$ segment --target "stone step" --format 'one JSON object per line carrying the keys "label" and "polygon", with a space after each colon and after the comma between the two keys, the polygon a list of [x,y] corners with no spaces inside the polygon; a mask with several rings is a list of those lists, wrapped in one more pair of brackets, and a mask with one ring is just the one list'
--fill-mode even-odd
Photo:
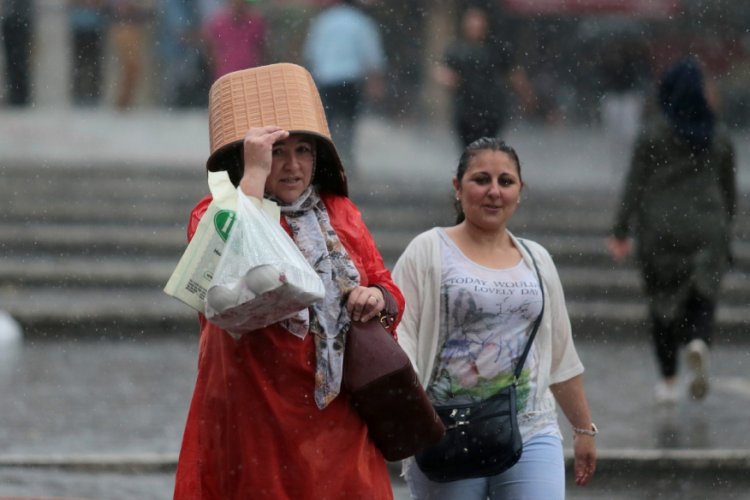
{"label": "stone step", "polygon": [[[6,291],[22,296],[26,295],[25,289],[46,287],[59,290],[74,290],[97,289],[106,291],[114,287],[118,290],[133,289],[163,289],[178,260],[170,257],[157,258],[149,255],[142,255],[129,258],[110,256],[91,258],[77,256],[48,258],[40,257],[8,258],[0,261],[0,281]],[[599,300],[604,297],[616,301],[639,300],[644,296],[639,272],[631,265],[618,266],[597,269],[590,266],[559,266],[558,270],[568,299],[578,301]],[[732,305],[747,304],[750,300],[750,281],[743,272],[731,271],[722,283],[722,302]]]}
{"label": "stone step", "polygon": [[[566,298],[578,302],[606,300],[620,301],[643,300],[645,296],[640,274],[633,266],[620,266],[608,269],[597,269],[586,266],[559,266],[558,270],[564,289]],[[722,281],[720,295],[720,301],[725,304],[735,306],[742,306],[750,303],[750,281],[745,273],[731,270]]]}
{"label": "stone step", "polygon": [[[153,226],[164,225],[184,227],[187,223],[192,206],[185,202],[168,204],[155,200],[135,203],[131,201],[100,203],[69,203],[64,201],[50,202],[40,205],[32,200],[16,203],[3,216],[3,224],[27,227],[32,225],[59,226],[89,224],[93,225],[140,226]],[[371,231],[387,229],[408,230],[416,234],[431,227],[452,225],[455,217],[452,211],[428,206],[417,207],[399,206],[364,206],[360,208],[367,226]],[[604,215],[589,216],[584,210],[572,211],[561,214],[553,221],[549,218],[527,214],[520,215],[512,221],[513,230],[521,234],[530,231],[537,233],[557,234],[604,235],[610,227],[610,218]]]}
{"label": "stone step", "polygon": [[179,257],[184,250],[187,239],[185,227],[140,224],[135,226],[103,224],[32,224],[24,227],[14,224],[0,223],[0,237],[7,255],[23,255],[68,256],[73,255],[86,256],[117,255],[123,256],[144,255]]}
{"label": "stone step", "polygon": [[104,337],[113,335],[126,337],[132,335],[163,335],[173,333],[197,334],[198,325],[195,311],[175,299],[164,294],[160,289],[148,288],[123,289],[118,287],[76,290],[43,286],[35,288],[27,287],[22,294],[9,294],[4,290],[0,290],[0,296],[3,306],[22,326],[27,337],[85,336]]}
{"label": "stone step", "polygon": [[[153,210],[139,209],[140,220],[125,222],[90,221],[83,217],[79,221],[62,224],[52,221],[43,221],[37,218],[31,223],[22,224],[4,219],[0,224],[0,240],[7,255],[50,254],[68,254],[101,255],[109,253],[129,255],[153,252],[157,255],[181,255],[186,241],[187,216],[177,222],[167,221],[158,213],[165,211],[155,206]],[[552,231],[546,227],[531,226],[520,219],[512,223],[511,230],[517,234],[543,243],[559,262],[573,261],[604,267],[612,263],[603,244],[607,234],[603,227],[596,228],[586,223],[587,227]],[[385,260],[394,262],[411,239],[421,232],[435,225],[447,225],[451,223],[446,216],[438,213],[421,213],[414,211],[380,211],[363,214]],[[750,239],[738,239],[732,244],[737,266],[741,269],[749,269],[750,251]]]}
{"label": "stone step", "polygon": [[[196,334],[195,312],[161,291],[186,245],[185,226],[193,205],[208,192],[203,172],[172,165],[161,168],[104,168],[82,167],[9,169],[4,167],[0,195],[7,202],[0,220],[0,242],[5,257],[0,264],[0,305],[17,317],[31,334],[52,335],[88,332],[95,335],[154,333]],[[588,192],[569,190],[559,193],[529,191],[510,228],[517,234],[539,241],[551,252],[559,268],[576,334],[602,338],[615,333],[647,335],[645,304],[634,262],[614,266],[603,244],[612,223],[615,195],[604,191]],[[452,225],[454,218],[451,189],[414,189],[409,185],[374,183],[351,185],[351,197],[359,207],[388,266],[392,267],[410,239],[430,227]],[[742,198],[734,248],[738,266],[725,279],[719,315],[719,329],[726,335],[739,336],[750,319],[744,312],[750,293],[750,224],[746,200]]]}
{"label": "stone step", "polygon": [[[186,245],[186,232],[183,224],[170,226],[143,224],[131,226],[120,226],[108,224],[33,224],[25,226],[9,223],[0,223],[0,238],[6,257],[19,256],[27,258],[32,255],[68,257],[73,256],[87,256],[91,258],[106,256],[148,256],[179,259]],[[524,236],[537,241],[545,246],[559,265],[586,265],[599,269],[613,266],[604,244],[604,236],[558,235],[537,234],[525,230]],[[393,265],[410,240],[422,229],[376,229],[371,232],[387,264]],[[750,272],[750,241],[736,241],[733,246],[736,269],[742,272]]]}
{"label": "stone step", "polygon": [[[598,268],[605,268],[612,267],[613,263],[605,245],[605,236],[549,235],[529,233],[524,236],[537,241],[546,247],[558,265],[569,265],[573,264]],[[750,240],[734,241],[732,248],[734,259],[734,268],[740,272],[747,273],[750,269]]]}
{"label": "stone step", "polygon": [[[145,223],[170,224],[184,224],[194,203],[208,192],[203,171],[199,169],[156,166],[150,168],[132,165],[100,165],[96,167],[24,166],[2,165],[4,182],[0,184],[0,197],[8,202],[3,214],[3,222],[42,223],[89,222],[94,223],[115,222],[122,225]],[[523,230],[553,233],[608,234],[611,226],[616,200],[615,193],[604,190],[591,191],[569,190],[560,193],[538,192],[528,188],[524,204],[514,217],[513,226]],[[351,195],[373,229],[380,226],[416,229],[425,229],[435,225],[450,225],[455,218],[452,208],[452,192],[450,188],[410,190],[408,186],[380,182],[361,184],[352,182]],[[741,196],[736,232],[738,239],[750,239],[750,222],[748,200]]]}
{"label": "stone step", "polygon": [[0,261],[0,280],[6,288],[43,287],[73,289],[114,287],[121,288],[163,288],[178,262],[177,258],[158,258],[151,256],[135,256],[131,258],[108,256],[93,259],[80,256],[52,257],[11,258]]}
{"label": "stone step", "polygon": [[[4,291],[0,291],[0,298],[5,309],[21,323],[26,334],[33,337],[50,337],[73,334],[80,336],[190,334],[196,334],[198,327],[195,311],[158,290],[148,289],[72,290],[42,287],[38,288],[27,288],[23,296],[9,295]],[[606,340],[616,333],[642,337],[649,335],[644,300],[621,301],[607,299],[596,301],[567,300],[567,306],[576,335],[593,339]],[[744,305],[735,306],[721,303],[717,312],[717,327],[723,340],[744,338],[750,318],[750,310]]]}
{"label": "stone step", "polygon": [[[65,200],[49,200],[42,204],[30,197],[15,201],[3,215],[3,223],[8,224],[30,225],[28,223],[54,225],[79,224],[112,224],[127,226],[142,224],[153,225],[186,225],[190,213],[198,197],[189,202],[182,200],[169,203],[156,199],[150,199],[142,201],[126,200],[111,200],[105,203],[101,201],[72,202]],[[453,213],[449,210],[441,210],[440,207],[426,206],[380,206],[373,204],[360,207],[368,227],[392,227],[419,230],[439,224],[444,226],[453,220]]]}
{"label": "stone step", "polygon": [[[630,338],[648,339],[651,335],[649,321],[647,317],[647,306],[645,301],[633,302],[623,302],[606,299],[596,301],[566,301],[567,306],[573,330],[577,338],[601,341],[617,341],[619,336],[626,335]],[[747,327],[750,318],[750,312],[745,304],[739,305],[729,305],[721,302],[717,309],[715,337],[717,341],[726,342],[748,342]]]}
{"label": "stone step", "polygon": [[[142,202],[124,201],[92,204],[88,203],[69,203],[65,201],[47,202],[42,206],[30,199],[16,203],[4,214],[2,225],[6,227],[16,225],[26,228],[30,226],[41,226],[52,229],[56,226],[79,225],[85,224],[96,225],[112,224],[119,227],[132,226],[146,226],[145,232],[151,226],[162,226],[185,227],[194,202],[164,203],[158,200],[149,200]],[[554,217],[542,210],[517,213],[511,224],[511,230],[520,235],[526,234],[572,236],[606,237],[611,227],[612,217],[606,211],[587,209],[570,209],[556,212]],[[453,224],[454,218],[452,211],[433,206],[410,207],[406,206],[382,206],[362,204],[361,209],[364,219],[371,231],[397,230],[416,234],[434,226],[447,226]],[[736,231],[737,241],[750,241],[750,218],[739,220]]]}
{"label": "stone step", "polygon": [[[589,236],[571,235],[567,234],[557,235],[537,234],[533,232],[520,232],[524,237],[539,242],[550,252],[557,265],[564,266],[572,265],[589,266],[596,269],[605,269],[613,267],[613,263],[605,245],[605,235]],[[416,235],[406,231],[392,230],[388,231],[373,231],[373,236],[379,249],[385,260],[389,265],[393,264],[410,240]],[[735,269],[741,272],[750,272],[750,241],[738,241],[733,244],[733,249],[735,261]]]}
{"label": "stone step", "polygon": [[24,225],[35,224],[64,225],[69,224],[114,224],[123,226],[143,224],[164,225],[186,225],[191,210],[198,198],[193,198],[168,202],[158,199],[135,200],[131,198],[119,200],[86,200],[50,199],[41,204],[37,198],[16,199],[3,215],[3,223]]}

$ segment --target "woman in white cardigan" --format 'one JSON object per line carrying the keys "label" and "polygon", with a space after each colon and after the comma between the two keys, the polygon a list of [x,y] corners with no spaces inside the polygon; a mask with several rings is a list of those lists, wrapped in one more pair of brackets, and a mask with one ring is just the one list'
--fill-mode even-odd
{"label": "woman in white cardigan", "polygon": [[[459,404],[485,400],[512,381],[512,372],[539,313],[543,316],[518,383],[518,419],[524,446],[521,459],[512,468],[494,476],[443,482],[429,481],[412,458],[405,461],[404,468],[413,499],[468,499],[531,498],[562,499],[566,495],[562,438],[557,419],[555,400],[572,426],[575,456],[575,482],[585,486],[594,474],[596,459],[595,435],[598,431],[591,419],[582,379],[583,368],[576,351],[558,273],[548,252],[539,244],[525,239],[525,248],[506,226],[518,206],[523,185],[518,157],[514,149],[498,139],[482,138],[467,146],[461,158],[453,183],[459,215],[457,226],[432,229],[414,238],[398,261],[392,275],[406,298],[406,308],[398,332],[399,342],[411,360],[431,400],[437,404]],[[538,266],[543,288],[539,283],[533,262]]]}

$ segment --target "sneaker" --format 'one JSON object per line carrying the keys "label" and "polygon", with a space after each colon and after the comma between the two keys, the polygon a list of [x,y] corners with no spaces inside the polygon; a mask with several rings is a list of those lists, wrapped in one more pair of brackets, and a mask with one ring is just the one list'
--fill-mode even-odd
{"label": "sneaker", "polygon": [[687,366],[693,371],[693,377],[689,387],[691,397],[695,400],[702,400],[706,395],[709,388],[708,368],[709,360],[709,352],[707,344],[701,339],[694,339],[687,345]]}
{"label": "sneaker", "polygon": [[668,406],[675,405],[679,399],[679,390],[676,382],[667,382],[661,379],[655,386],[655,399],[658,404]]}

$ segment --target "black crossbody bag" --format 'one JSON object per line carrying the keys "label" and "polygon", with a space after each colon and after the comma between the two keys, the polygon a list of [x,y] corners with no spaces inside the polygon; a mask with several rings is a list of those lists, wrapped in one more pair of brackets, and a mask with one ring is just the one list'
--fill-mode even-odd
{"label": "black crossbody bag", "polygon": [[534,322],[533,328],[523,352],[516,365],[512,384],[504,388],[490,398],[480,402],[457,405],[434,405],[446,428],[446,434],[440,442],[415,454],[416,461],[420,469],[430,480],[438,482],[448,482],[462,479],[492,476],[503,472],[515,464],[522,455],[523,445],[517,421],[516,388],[522,369],[540,324],[545,307],[543,281],[535,260],[525,244],[521,242],[531,257],[536,271],[542,296],[542,310]]}

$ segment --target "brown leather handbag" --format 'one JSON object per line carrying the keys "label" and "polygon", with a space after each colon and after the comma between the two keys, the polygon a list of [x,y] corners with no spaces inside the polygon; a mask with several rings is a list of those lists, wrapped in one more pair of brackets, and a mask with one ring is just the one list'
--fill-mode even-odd
{"label": "brown leather handbag", "polygon": [[344,360],[343,384],[353,406],[366,423],[370,437],[387,460],[394,461],[410,457],[420,450],[441,440],[445,433],[445,427],[428,398],[407,356],[390,333],[386,329],[393,321],[397,313],[397,306],[392,296],[383,287],[378,287],[383,293],[386,303],[385,309],[380,315],[367,322],[352,322],[346,341]]}

